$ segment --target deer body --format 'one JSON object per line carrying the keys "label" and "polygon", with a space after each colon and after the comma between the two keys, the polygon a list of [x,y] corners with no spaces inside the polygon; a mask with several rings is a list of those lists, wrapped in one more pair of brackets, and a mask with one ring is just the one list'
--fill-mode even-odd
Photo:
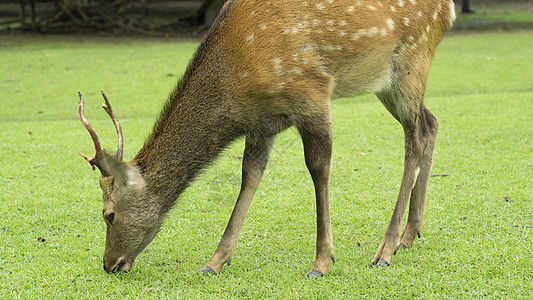
{"label": "deer body", "polygon": [[[134,159],[127,164],[97,148],[97,157],[89,161],[103,172],[100,181],[104,196],[104,218],[108,226],[104,264],[105,271],[130,270],[136,257],[155,236],[165,216],[179,195],[203,168],[212,161],[232,141],[241,136],[246,136],[241,190],[233,213],[217,249],[200,273],[207,274],[220,272],[224,263],[229,263],[250,203],[263,173],[275,135],[290,126],[296,126],[302,138],[306,163],[315,186],[317,209],[317,249],[315,262],[308,276],[314,277],[326,274],[333,256],[332,230],[330,225],[328,187],[331,158],[331,131],[330,100],[336,97],[375,93],[392,115],[401,123],[405,133],[405,165],[398,199],[389,227],[372,263],[376,265],[388,265],[398,247],[410,247],[421,230],[427,188],[437,128],[437,119],[424,107],[423,100],[430,63],[444,32],[451,27],[455,16],[453,2],[449,0],[344,1],[339,0],[287,1],[228,1],[204,39],[181,81],[173,92],[152,133]],[[403,217],[409,202],[409,216],[404,232],[400,234]]]}

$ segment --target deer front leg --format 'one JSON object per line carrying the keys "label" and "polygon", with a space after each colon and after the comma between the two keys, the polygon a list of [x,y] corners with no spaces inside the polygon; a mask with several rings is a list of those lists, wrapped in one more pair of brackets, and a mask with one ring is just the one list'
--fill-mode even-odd
{"label": "deer front leg", "polygon": [[307,273],[305,277],[316,278],[324,275],[329,271],[330,261],[335,262],[333,254],[332,229],[330,222],[329,197],[329,177],[331,165],[331,150],[332,146],[331,139],[330,122],[324,122],[328,125],[324,125],[318,133],[311,131],[307,128],[300,129],[300,133],[303,141],[306,165],[311,175],[315,189],[317,217],[317,226],[316,255],[312,270]]}
{"label": "deer front leg", "polygon": [[225,263],[230,264],[232,255],[239,237],[241,229],[255,192],[261,179],[268,160],[274,139],[274,135],[270,137],[264,138],[259,140],[247,138],[243,157],[242,172],[242,180],[241,189],[235,206],[224,233],[215,252],[204,267],[200,269],[198,273],[203,275],[216,274],[220,272]]}

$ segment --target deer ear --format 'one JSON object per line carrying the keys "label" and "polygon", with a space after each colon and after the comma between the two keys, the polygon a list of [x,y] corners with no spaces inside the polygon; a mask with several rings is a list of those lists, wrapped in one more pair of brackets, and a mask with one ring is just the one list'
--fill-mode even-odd
{"label": "deer ear", "polygon": [[113,176],[115,181],[120,184],[126,186],[135,186],[144,185],[144,180],[142,176],[138,170],[134,167],[127,164],[121,161],[115,157],[109,154],[102,150],[102,155],[101,162],[102,168],[106,170],[106,172]]}

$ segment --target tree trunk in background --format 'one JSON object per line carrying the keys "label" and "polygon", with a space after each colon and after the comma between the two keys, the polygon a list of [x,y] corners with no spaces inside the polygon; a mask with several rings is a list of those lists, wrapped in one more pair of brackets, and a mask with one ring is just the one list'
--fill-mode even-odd
{"label": "tree trunk in background", "polygon": [[474,13],[471,9],[470,4],[470,0],[463,0],[462,3],[462,13]]}
{"label": "tree trunk in background", "polygon": [[82,3],[82,0],[62,0],[57,2],[62,2],[62,3],[65,7],[69,9],[77,5]]}
{"label": "tree trunk in background", "polygon": [[35,23],[36,18],[35,9],[35,0],[26,0],[28,1],[22,0],[18,0],[20,6],[19,11],[19,17],[21,22],[25,23],[26,21],[26,4],[29,3],[30,7],[30,23]]}
{"label": "tree trunk in background", "polygon": [[218,13],[224,4],[226,0],[206,0],[202,6],[202,7],[200,11],[203,12],[203,20],[204,24],[209,25],[213,22],[218,14]]}
{"label": "tree trunk in background", "polygon": [[25,22],[26,17],[25,13],[25,9],[24,0],[19,0],[20,7],[19,12],[19,16],[21,21],[24,22]]}

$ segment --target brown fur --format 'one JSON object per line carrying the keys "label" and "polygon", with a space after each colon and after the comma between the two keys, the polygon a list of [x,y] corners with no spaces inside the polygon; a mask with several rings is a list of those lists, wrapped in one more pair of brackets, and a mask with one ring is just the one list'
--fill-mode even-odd
{"label": "brown fur", "polygon": [[[330,100],[336,97],[375,93],[393,116],[402,124],[405,134],[405,167],[397,202],[389,227],[372,263],[379,265],[389,264],[398,246],[410,247],[421,230],[427,188],[437,128],[437,120],[425,107],[423,102],[430,63],[443,33],[451,27],[454,17],[452,0],[396,0],[368,1],[323,0],[293,1],[237,0],[228,2],[204,39],[182,79],[178,84],[145,144],[133,160],[127,164],[115,161],[110,156],[111,178],[103,177],[100,182],[104,193],[104,216],[108,225],[104,266],[107,271],[130,269],[137,255],[153,239],[165,216],[179,195],[203,168],[207,166],[229,143],[240,136],[246,136],[241,190],[236,205],[218,248],[201,272],[205,274],[220,272],[224,263],[230,260],[253,195],[263,173],[275,135],[290,126],[297,126],[303,140],[306,163],[315,185],[317,208],[317,246],[315,262],[308,276],[313,277],[327,274],[333,255],[332,233],[329,216],[328,184],[331,161],[331,131]],[[404,232],[400,234],[403,217],[410,199],[409,217]]]}

